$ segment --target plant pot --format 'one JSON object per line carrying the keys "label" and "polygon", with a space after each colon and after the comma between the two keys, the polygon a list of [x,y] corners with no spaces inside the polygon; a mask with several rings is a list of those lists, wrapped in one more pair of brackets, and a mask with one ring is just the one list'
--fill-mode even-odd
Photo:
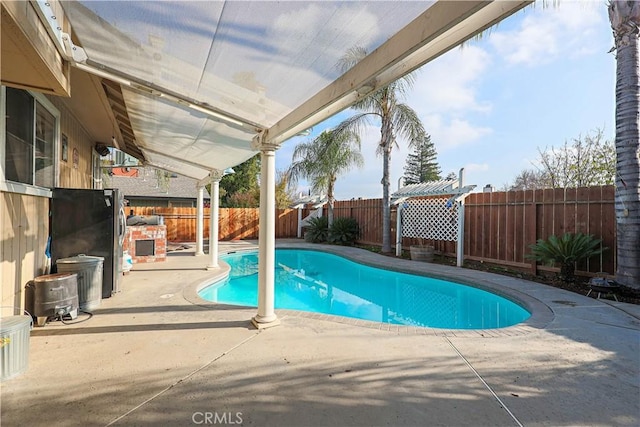
{"label": "plant pot", "polygon": [[410,245],[410,251],[411,259],[415,261],[429,262],[433,261],[434,250],[434,246],[428,245]]}

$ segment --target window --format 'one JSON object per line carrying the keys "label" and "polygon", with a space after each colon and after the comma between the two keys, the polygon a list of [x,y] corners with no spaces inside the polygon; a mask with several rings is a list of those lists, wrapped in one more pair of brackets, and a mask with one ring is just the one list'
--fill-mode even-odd
{"label": "window", "polygon": [[43,96],[35,96],[26,91],[7,87],[5,91],[5,127],[4,180],[13,182],[46,188],[54,188],[56,180],[56,160],[55,155],[58,136],[58,113]]}

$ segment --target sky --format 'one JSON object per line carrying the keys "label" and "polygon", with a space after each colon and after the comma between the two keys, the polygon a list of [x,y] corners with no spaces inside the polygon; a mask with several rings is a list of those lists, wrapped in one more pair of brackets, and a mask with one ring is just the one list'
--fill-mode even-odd
{"label": "sky", "polygon": [[[606,138],[613,140],[615,123],[615,55],[609,51],[614,46],[605,0],[588,0],[574,1],[562,0],[557,7],[544,8],[539,4],[512,15],[479,40],[450,51],[418,70],[414,86],[404,101],[418,113],[438,153],[437,160],[444,175],[465,168],[465,184],[475,184],[478,192],[488,183],[499,189],[513,182],[519,171],[533,168],[539,151],[558,145],[602,128]],[[335,195],[337,201],[355,198],[381,198],[382,158],[375,154],[380,137],[379,127],[372,126],[361,137],[365,166],[340,176],[336,182]],[[309,136],[289,139],[276,153],[276,168],[284,171],[290,165],[295,144],[316,137],[321,131],[335,126],[354,112],[347,110],[314,127]],[[410,150],[406,141],[399,141],[399,147],[392,152],[391,175],[392,191],[396,190]],[[308,184],[301,180],[298,191],[308,192]]]}

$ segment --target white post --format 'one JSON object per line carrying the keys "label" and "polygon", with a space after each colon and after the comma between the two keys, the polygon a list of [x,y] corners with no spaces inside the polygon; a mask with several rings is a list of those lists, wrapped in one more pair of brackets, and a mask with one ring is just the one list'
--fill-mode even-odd
{"label": "white post", "polygon": [[275,313],[275,190],[275,151],[277,146],[263,143],[265,142],[259,140],[261,153],[260,211],[259,226],[259,257],[258,280],[258,312],[251,322],[259,329],[277,325],[279,321]]}
{"label": "white post", "polygon": [[[464,203],[465,195],[458,203],[458,231],[456,253],[457,251],[457,267],[462,267],[464,258],[464,253],[463,255],[464,247]],[[465,186],[465,176],[464,167],[459,170],[459,180],[458,188],[461,189]]]}
{"label": "white post", "polygon": [[204,255],[203,244],[204,238],[203,234],[204,224],[204,186],[199,185],[197,188],[198,192],[197,201],[196,230],[196,251],[195,255],[200,256]]}
{"label": "white post", "polygon": [[210,270],[219,268],[218,259],[218,241],[219,235],[218,231],[219,215],[219,183],[222,176],[222,171],[211,171],[211,188],[210,211],[210,221],[209,244],[209,250],[210,260],[206,270]]}
{"label": "white post", "polygon": [[302,208],[299,207],[298,210],[298,218],[297,233],[297,237],[300,238],[302,237],[302,223],[301,225],[302,219]]}
{"label": "white post", "polygon": [[462,267],[464,258],[464,253],[463,255],[464,247],[464,202],[464,198],[458,202],[458,228],[457,245],[456,249],[457,253],[457,267]]}
{"label": "white post", "polygon": [[402,207],[403,201],[397,205],[397,213],[396,236],[396,256],[399,257],[402,255],[402,217],[401,219],[402,211]]}

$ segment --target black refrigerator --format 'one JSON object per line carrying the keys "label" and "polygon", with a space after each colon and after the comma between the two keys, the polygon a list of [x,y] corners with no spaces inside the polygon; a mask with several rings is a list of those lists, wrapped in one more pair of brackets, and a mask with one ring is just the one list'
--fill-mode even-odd
{"label": "black refrigerator", "polygon": [[105,189],[103,190],[54,188],[50,206],[51,261],[53,267],[58,259],[76,256],[81,254],[104,257],[102,291],[102,298],[110,298],[114,292],[120,292],[120,283],[122,276],[122,246],[126,229],[123,194],[117,189]]}

